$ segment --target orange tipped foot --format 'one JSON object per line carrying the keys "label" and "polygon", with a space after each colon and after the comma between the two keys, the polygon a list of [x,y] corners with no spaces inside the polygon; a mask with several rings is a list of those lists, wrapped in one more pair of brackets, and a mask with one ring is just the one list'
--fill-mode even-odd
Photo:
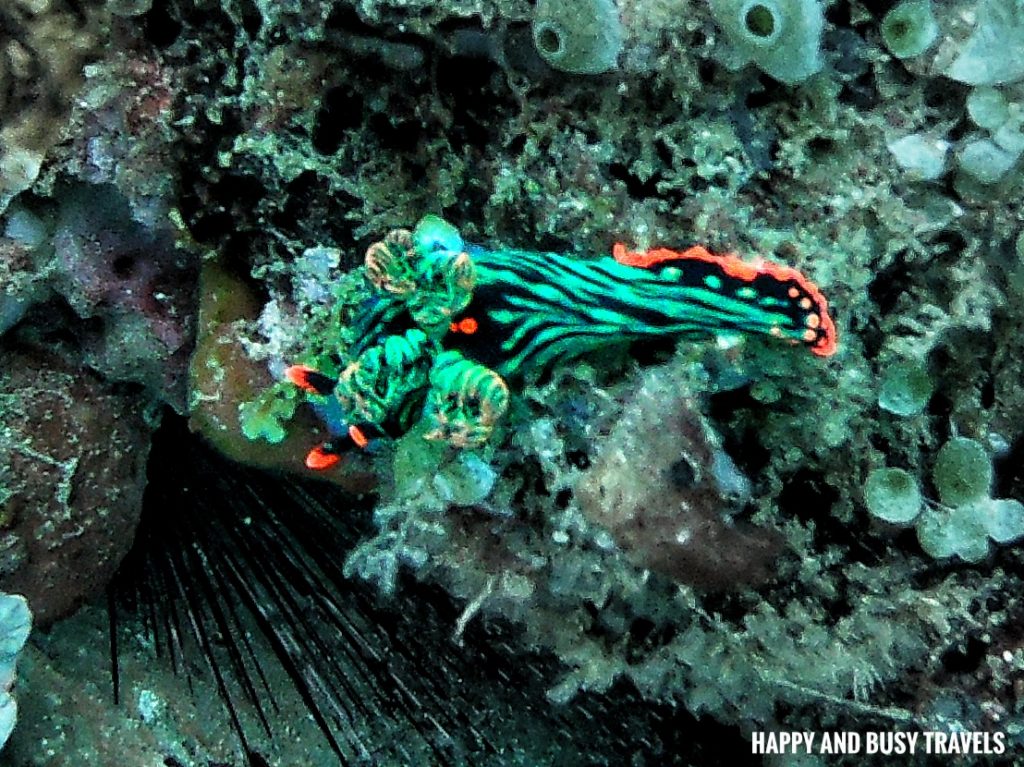
{"label": "orange tipped foot", "polygon": [[337,464],[340,460],[340,456],[335,452],[331,452],[328,445],[321,445],[312,449],[307,455],[305,461],[306,468],[316,471],[323,471],[331,468]]}
{"label": "orange tipped foot", "polygon": [[334,390],[335,380],[307,366],[301,365],[292,365],[285,370],[285,378],[292,383],[310,393],[325,396],[330,394]]}

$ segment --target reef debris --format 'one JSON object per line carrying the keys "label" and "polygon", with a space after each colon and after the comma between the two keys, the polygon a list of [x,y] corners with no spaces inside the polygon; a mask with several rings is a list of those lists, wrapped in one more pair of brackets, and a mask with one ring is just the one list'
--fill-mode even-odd
{"label": "reef debris", "polygon": [[782,540],[776,531],[734,522],[729,515],[739,503],[749,500],[750,484],[722,448],[719,440],[691,397],[685,395],[687,379],[672,368],[659,367],[640,374],[635,393],[608,435],[594,441],[597,451],[591,467],[581,473],[575,489],[580,509],[589,520],[606,528],[634,563],[701,590],[720,590],[762,583],[775,575],[771,565],[782,549]]}

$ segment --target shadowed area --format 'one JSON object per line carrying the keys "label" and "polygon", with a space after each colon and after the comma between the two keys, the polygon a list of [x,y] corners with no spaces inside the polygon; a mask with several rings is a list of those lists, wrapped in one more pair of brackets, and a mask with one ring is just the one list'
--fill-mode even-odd
{"label": "shadowed area", "polygon": [[544,693],[558,677],[558,663],[549,656],[520,650],[513,629],[494,623],[471,622],[461,647],[451,638],[460,609],[442,592],[407,579],[394,600],[382,600],[365,584],[342,577],[345,554],[370,527],[370,505],[324,483],[286,479],[238,466],[219,457],[186,431],[182,420],[168,416],[154,443],[143,520],[135,546],[110,590],[114,688],[134,682],[120,675],[117,658],[131,632],[144,632],[158,656],[180,673],[206,681],[218,690],[229,722],[253,765],[273,763],[282,748],[293,748],[304,727],[321,736],[339,764],[620,764],[629,756],[634,764],[743,763],[750,748],[735,729],[701,723],[701,737],[694,736],[696,720],[680,710],[645,704],[627,684],[616,685],[611,696],[583,696],[567,706],[551,705]]}

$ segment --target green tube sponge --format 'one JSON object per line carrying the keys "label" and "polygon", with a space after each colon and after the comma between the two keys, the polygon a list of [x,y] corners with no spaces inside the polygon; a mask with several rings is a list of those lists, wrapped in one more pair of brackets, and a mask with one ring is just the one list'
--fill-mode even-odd
{"label": "green tube sponge", "polygon": [[953,507],[965,506],[988,497],[993,477],[992,463],[984,447],[977,441],[963,437],[955,437],[944,444],[937,454],[933,470],[933,481],[943,504]]}
{"label": "green tube sponge", "polygon": [[882,21],[881,32],[884,43],[891,53],[901,59],[916,57],[926,51],[937,40],[939,29],[932,8],[931,0],[903,0],[888,12]]}
{"label": "green tube sponge", "polygon": [[1024,504],[1014,499],[988,499],[984,505],[984,523],[990,537],[997,543],[1008,543],[1016,541],[1024,536]]}
{"label": "green tube sponge", "polygon": [[997,88],[983,86],[973,89],[967,96],[966,104],[968,113],[973,122],[980,127],[993,132],[997,130],[1009,120],[1010,116],[1009,106],[1004,95]]}
{"label": "green tube sponge", "polygon": [[955,555],[967,562],[978,562],[987,557],[990,551],[989,539],[999,544],[1012,543],[1024,537],[1024,504],[1014,499],[983,499],[955,508],[937,508],[924,510],[917,524],[918,538],[923,550],[933,558],[944,559]]}
{"label": "green tube sponge", "polygon": [[914,360],[904,360],[888,366],[883,373],[878,401],[881,408],[896,415],[903,416],[911,416],[921,413],[927,405],[933,393],[933,384],[926,368],[921,362]]}
{"label": "green tube sponge", "polygon": [[786,84],[794,84],[804,80],[821,69],[823,63],[820,50],[821,37],[824,24],[823,10],[819,0],[710,0],[711,13],[722,28],[737,57],[732,63],[739,65],[751,61],[767,74]]}
{"label": "green tube sponge", "polygon": [[992,184],[996,183],[1006,176],[1016,164],[1021,154],[1021,151],[1008,151],[989,138],[974,138],[966,142],[957,153],[957,157],[961,170],[981,184]]}
{"label": "green tube sponge", "polygon": [[875,517],[892,524],[909,524],[921,511],[922,499],[917,480],[906,471],[898,468],[879,468],[869,473],[864,486],[864,499],[869,512]]}
{"label": "green tube sponge", "polygon": [[614,0],[538,0],[535,8],[532,27],[534,44],[541,57],[555,69],[576,74],[598,74],[614,68],[623,44],[623,31],[618,9]]}

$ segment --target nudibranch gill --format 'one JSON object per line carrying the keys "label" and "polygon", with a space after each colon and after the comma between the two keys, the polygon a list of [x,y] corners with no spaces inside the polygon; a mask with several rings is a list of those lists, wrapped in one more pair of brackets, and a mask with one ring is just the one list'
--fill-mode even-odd
{"label": "nudibranch gill", "polygon": [[699,245],[679,252],[661,248],[636,253],[617,243],[611,255],[589,260],[569,255],[508,249],[492,250],[464,242],[456,228],[436,216],[427,216],[412,230],[395,230],[367,250],[364,269],[372,295],[354,321],[358,341],[345,354],[348,363],[337,378],[298,364],[287,369],[286,378],[307,391],[332,432],[332,439],[309,452],[306,465],[317,470],[333,466],[343,452],[384,436],[399,436],[423,418],[428,422],[426,436],[464,448],[485,443],[508,406],[508,383],[610,343],[645,337],[698,338],[733,332],[778,337],[824,358],[836,353],[837,331],[821,291],[797,269],[765,261],[748,263],[731,254],[717,256]]}

